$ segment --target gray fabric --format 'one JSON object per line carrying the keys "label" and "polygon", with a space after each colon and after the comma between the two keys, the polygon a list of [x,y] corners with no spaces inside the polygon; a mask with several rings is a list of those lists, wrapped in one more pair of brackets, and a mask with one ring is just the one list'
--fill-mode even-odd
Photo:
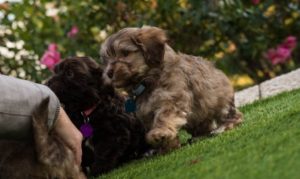
{"label": "gray fabric", "polygon": [[50,97],[49,106],[48,125],[50,129],[52,128],[54,123],[57,118],[59,110],[60,104],[58,99],[56,96],[47,86],[16,78],[3,75],[0,74],[0,138],[11,139],[26,139],[30,137],[32,125],[31,126],[32,113],[35,108],[41,103],[41,101],[49,96]]}

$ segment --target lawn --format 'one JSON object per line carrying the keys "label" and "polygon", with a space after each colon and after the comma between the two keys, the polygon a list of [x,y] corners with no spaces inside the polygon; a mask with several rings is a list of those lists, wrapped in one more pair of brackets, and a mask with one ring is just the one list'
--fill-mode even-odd
{"label": "lawn", "polygon": [[235,129],[214,137],[200,139],[191,145],[187,145],[178,150],[163,156],[158,156],[132,162],[98,178],[117,179],[129,178],[154,179],[160,178],[181,179],[197,178],[206,179],[216,178],[229,179],[245,179],[249,178],[262,179],[287,179],[300,178],[300,90],[290,92],[286,93],[242,107],[241,110],[244,114],[245,121],[242,125]]}

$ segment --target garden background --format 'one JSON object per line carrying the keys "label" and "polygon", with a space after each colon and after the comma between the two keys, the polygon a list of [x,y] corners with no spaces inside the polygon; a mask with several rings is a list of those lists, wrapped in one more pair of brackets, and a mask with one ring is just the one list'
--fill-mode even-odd
{"label": "garden background", "polygon": [[175,50],[190,54],[202,56],[216,63],[216,65],[228,74],[237,89],[245,87],[274,77],[278,75],[292,70],[300,66],[300,55],[297,40],[300,36],[300,9],[298,0],[138,0],[84,0],[80,1],[68,0],[61,1],[37,0],[12,0],[8,2],[0,0],[0,73],[42,83],[50,75],[54,64],[69,56],[89,56],[100,62],[99,51],[100,45],[107,36],[125,27],[149,25],[165,29],[169,37],[169,42]]}

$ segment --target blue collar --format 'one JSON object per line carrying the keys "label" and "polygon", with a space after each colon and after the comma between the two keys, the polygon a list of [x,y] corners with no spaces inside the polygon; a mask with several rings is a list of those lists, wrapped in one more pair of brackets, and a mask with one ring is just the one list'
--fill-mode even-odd
{"label": "blue collar", "polygon": [[136,106],[136,101],[135,101],[138,96],[140,96],[145,90],[146,88],[141,82],[136,88],[132,90],[132,94],[129,97],[125,102],[125,111],[128,113],[135,112],[137,107]]}
{"label": "blue collar", "polygon": [[147,88],[141,83],[137,86],[138,87],[134,89],[133,88],[132,93],[134,97],[140,96],[145,90]]}

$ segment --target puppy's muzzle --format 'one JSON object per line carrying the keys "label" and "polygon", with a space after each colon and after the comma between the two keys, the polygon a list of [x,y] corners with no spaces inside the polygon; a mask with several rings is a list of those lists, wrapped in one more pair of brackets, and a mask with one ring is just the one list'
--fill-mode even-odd
{"label": "puppy's muzzle", "polygon": [[114,74],[114,70],[112,68],[108,70],[107,75],[110,79],[112,79]]}

